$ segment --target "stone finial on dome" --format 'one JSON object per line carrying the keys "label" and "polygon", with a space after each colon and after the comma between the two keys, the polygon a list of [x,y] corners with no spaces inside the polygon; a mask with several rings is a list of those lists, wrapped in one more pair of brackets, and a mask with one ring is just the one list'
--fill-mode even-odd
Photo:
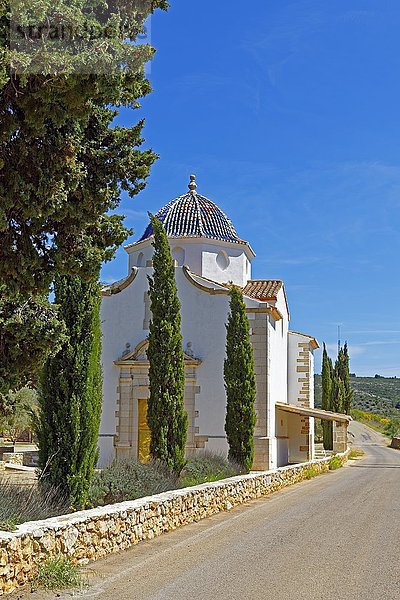
{"label": "stone finial on dome", "polygon": [[191,192],[195,192],[197,188],[196,180],[196,176],[194,175],[190,175],[190,182],[188,186],[188,187]]}

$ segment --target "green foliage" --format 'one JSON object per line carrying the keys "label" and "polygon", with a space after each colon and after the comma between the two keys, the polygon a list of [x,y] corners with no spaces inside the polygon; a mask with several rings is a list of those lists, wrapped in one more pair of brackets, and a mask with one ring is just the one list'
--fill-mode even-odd
{"label": "green foliage", "polygon": [[309,480],[321,474],[321,472],[317,465],[309,465],[303,469],[303,473],[302,474],[304,479]]}
{"label": "green foliage", "polygon": [[43,373],[40,397],[40,411],[38,423],[39,457],[43,485],[61,485],[64,493],[69,497],[71,505],[75,508],[84,507],[97,460],[98,453],[97,446],[101,412],[102,396],[102,380],[100,364],[101,340],[99,311],[100,307],[100,289],[98,284],[85,282],[76,277],[66,276],[57,276],[55,283],[55,295],[68,331],[68,336],[61,349],[54,357],[48,360]]}
{"label": "green foliage", "polygon": [[180,488],[193,486],[212,481],[216,481],[237,475],[240,471],[240,466],[232,463],[222,456],[207,452],[202,455],[191,458],[185,465],[179,478],[169,470],[167,466],[156,461],[151,461],[145,464],[128,459],[116,460],[103,470],[96,472],[89,492],[89,502],[91,506],[99,506],[136,499]]}
{"label": "green foliage", "polygon": [[[94,281],[102,261],[110,260],[129,232],[122,223],[125,218],[112,212],[119,206],[121,190],[133,197],[143,189],[156,155],[150,150],[141,150],[143,121],[128,127],[115,126],[114,120],[121,107],[139,108],[139,100],[152,90],[144,72],[144,64],[153,57],[154,49],[147,45],[135,44],[148,16],[157,8],[167,9],[166,0],[143,0],[106,3],[101,0],[58,0],[54,3],[4,0],[0,5],[0,260],[0,393],[34,380],[48,356],[57,352],[62,331],[56,311],[47,301],[50,286],[56,274],[77,276]],[[60,40],[54,35],[37,36],[41,26],[45,32],[55,27],[60,30],[78,32],[74,39]],[[25,35],[14,39],[14,46],[10,47],[10,21],[12,17],[15,32],[20,25]],[[89,39],[85,32],[89,30],[107,32]],[[35,24],[31,32],[26,25]]]}
{"label": "green foliage", "polygon": [[89,503],[93,506],[97,506],[111,504],[135,499],[156,494],[178,488],[178,478],[171,473],[166,466],[154,461],[145,464],[127,459],[117,460],[101,471],[96,473],[92,482],[89,495]]}
{"label": "green foliage", "polygon": [[230,312],[227,325],[226,350],[226,358],[224,364],[224,373],[227,402],[225,429],[229,445],[229,459],[236,463],[240,464],[243,470],[248,472],[252,466],[254,454],[254,429],[256,421],[254,406],[256,395],[256,383],[254,369],[253,351],[250,340],[249,327],[243,296],[239,288],[232,286],[230,290]]}
{"label": "green foliage", "polygon": [[329,460],[329,470],[336,470],[342,467],[343,466],[343,462],[341,458],[342,457],[334,456]]}
{"label": "green foliage", "polygon": [[[400,378],[385,378],[363,377],[351,377],[350,382],[353,393],[353,408],[395,419],[400,419],[400,410],[396,407],[400,402]],[[315,397],[316,405],[321,406],[321,375],[317,374],[315,377]]]}
{"label": "green foliage", "polygon": [[315,418],[314,421],[314,429],[315,443],[319,443],[323,441],[323,424],[322,426],[323,421],[320,419]]}
{"label": "green foliage", "polygon": [[148,278],[152,318],[150,322],[149,344],[147,352],[149,363],[149,396],[147,418],[151,434],[150,452],[154,459],[166,464],[170,470],[179,474],[185,462],[185,448],[187,436],[187,415],[184,408],[184,386],[185,380],[184,357],[182,346],[180,308],[175,279],[175,269],[163,224],[151,215],[151,220],[154,233],[153,276]]}
{"label": "green foliage", "polygon": [[49,590],[73,588],[81,587],[83,584],[83,578],[79,566],[78,566],[72,562],[71,558],[62,555],[58,555],[47,558],[45,562],[38,567],[38,574],[35,582],[38,586]]}
{"label": "green foliage", "polygon": [[349,415],[352,406],[353,390],[352,392],[350,384],[349,361],[347,341],[342,349],[341,347],[335,365],[335,372],[336,386],[333,391],[333,402],[334,406],[337,406],[338,411]]}
{"label": "green foliage", "polygon": [[400,431],[400,418],[397,416],[391,417],[381,414],[372,413],[367,411],[363,411],[359,409],[352,409],[351,416],[355,419],[363,423],[389,437],[395,437]]}
{"label": "green foliage", "polygon": [[3,436],[11,438],[12,442],[15,443],[17,439],[23,432],[32,427],[32,423],[37,407],[37,394],[35,390],[26,387],[14,392],[10,392],[5,396],[0,396],[0,432]]}
{"label": "green foliage", "polygon": [[[156,8],[167,8],[166,0],[159,0],[105,4],[102,0],[60,0],[55,3],[35,3],[34,11],[30,0],[12,3],[12,14],[9,0],[5,0],[0,8],[0,26],[6,34],[11,16],[15,25],[36,24],[31,34],[27,27],[16,48],[10,50],[7,35],[2,36],[0,60],[0,140],[0,279],[8,288],[28,294],[46,293],[56,271],[93,279],[102,260],[108,260],[127,233],[121,217],[108,214],[120,203],[120,189],[126,190],[132,196],[141,191],[155,157],[151,151],[140,152],[142,121],[129,128],[114,126],[113,121],[121,106],[139,108],[138,100],[152,90],[144,75],[144,64],[152,58],[154,51],[149,45],[134,45],[146,19]],[[100,35],[92,40],[80,34],[68,43],[44,35],[42,39],[30,39],[41,25],[45,28],[54,24],[81,33],[88,27],[96,31],[107,31],[107,37]]]}
{"label": "green foliage", "polygon": [[0,478],[0,530],[14,530],[18,524],[30,521],[45,519],[54,516],[65,514],[68,510],[68,504],[59,489],[60,488],[49,487],[44,490],[35,484],[30,486],[25,484],[23,485],[13,482],[7,477],[4,476]]}
{"label": "green foliage", "polygon": [[[328,356],[325,343],[324,342],[323,348],[322,371],[322,410],[332,411],[332,387],[333,383],[332,378],[333,371],[332,362]],[[325,450],[333,450],[333,423],[330,421],[322,420],[323,440],[323,445]]]}
{"label": "green foliage", "polygon": [[0,394],[7,394],[10,389],[15,389],[31,382],[35,383],[38,371],[43,365],[48,355],[57,352],[64,337],[65,329],[64,324],[58,319],[56,307],[51,305],[48,300],[41,297],[31,298],[26,298],[20,294],[13,292],[11,298],[7,296],[7,288],[1,284],[0,289]]}
{"label": "green foliage", "polygon": [[216,481],[235,476],[239,474],[241,470],[240,466],[233,463],[221,455],[209,452],[205,452],[204,454],[197,456],[191,458],[185,466],[181,474],[180,483],[182,487],[188,487],[198,485],[207,482]]}
{"label": "green foliage", "polygon": [[[352,405],[353,395],[353,390],[351,389],[349,367],[349,359],[347,343],[345,343],[344,347],[340,348],[334,369],[331,360],[327,353],[325,343],[323,348],[322,369],[321,376],[316,377],[316,403],[321,403],[321,407],[325,410],[341,413],[349,414]],[[323,420],[322,424],[323,430],[323,442],[325,450],[333,450],[333,423],[329,421]]]}

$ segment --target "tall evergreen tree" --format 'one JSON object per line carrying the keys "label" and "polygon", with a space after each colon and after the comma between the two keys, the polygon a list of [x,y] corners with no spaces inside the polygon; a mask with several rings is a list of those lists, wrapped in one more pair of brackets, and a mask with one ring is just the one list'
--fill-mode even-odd
{"label": "tall evergreen tree", "polygon": [[[57,346],[55,335],[60,328],[56,312],[47,299],[55,273],[77,275],[87,280],[95,280],[100,262],[110,259],[129,233],[123,223],[123,217],[115,213],[122,189],[132,197],[143,189],[156,154],[149,150],[141,150],[143,119],[130,127],[114,126],[114,119],[121,107],[139,109],[139,100],[152,91],[143,66],[155,53],[149,44],[136,43],[144,30],[146,20],[157,8],[168,9],[167,0],[136,0],[132,2],[105,2],[101,0],[60,0],[56,2],[3,0],[0,4],[0,227],[0,363],[6,367],[0,375],[0,384],[3,390],[26,383],[39,372],[45,359]],[[20,347],[29,347],[29,359],[21,362]],[[77,32],[73,39],[68,39],[69,32]]]}
{"label": "tall evergreen tree", "polygon": [[256,396],[256,383],[254,367],[253,351],[250,340],[249,323],[246,313],[246,309],[242,294],[239,288],[232,286],[230,290],[230,312],[227,325],[226,350],[226,358],[224,364],[224,373],[227,402],[225,429],[229,445],[229,458],[240,464],[245,471],[249,471],[252,467],[254,455],[254,429],[256,422],[254,407]]}
{"label": "tall evergreen tree", "polygon": [[342,412],[349,415],[352,407],[353,391],[350,384],[350,374],[349,361],[348,346],[346,342],[340,350],[336,366],[336,370],[338,378],[342,381],[343,385],[342,396]]}
{"label": "tall evergreen tree", "polygon": [[335,373],[332,386],[332,411],[339,413],[344,413],[345,389],[344,384],[335,370]]}
{"label": "tall evergreen tree", "polygon": [[153,276],[148,278],[152,317],[150,322],[149,343],[147,354],[149,361],[149,383],[150,393],[147,417],[151,433],[150,452],[152,457],[165,463],[171,471],[179,473],[184,465],[187,434],[187,415],[184,408],[184,387],[185,381],[184,356],[182,345],[180,307],[175,279],[175,269],[165,230],[161,222],[151,215],[151,219],[154,235]]}
{"label": "tall evergreen tree", "polygon": [[334,384],[332,388],[332,404],[336,412],[349,414],[351,409],[352,404],[353,392],[350,386],[349,359],[347,342],[344,346],[339,349],[337,360],[335,361],[334,376]]}
{"label": "tall evergreen tree", "polygon": [[[324,342],[323,349],[322,372],[322,409],[328,411],[332,410],[332,375],[333,373],[332,362],[327,353],[326,346]],[[324,450],[333,450],[333,422],[322,419],[323,439]]]}
{"label": "tall evergreen tree", "polygon": [[100,288],[98,283],[86,282],[77,277],[67,275],[55,277],[55,297],[67,328],[67,336],[59,352],[47,361],[44,369],[39,400],[40,410],[38,421],[39,461],[43,476],[43,483],[58,486],[76,509],[85,506],[91,481],[97,461],[98,453],[97,447],[101,413],[102,393],[102,379],[100,362],[101,340],[99,311],[100,307]]}

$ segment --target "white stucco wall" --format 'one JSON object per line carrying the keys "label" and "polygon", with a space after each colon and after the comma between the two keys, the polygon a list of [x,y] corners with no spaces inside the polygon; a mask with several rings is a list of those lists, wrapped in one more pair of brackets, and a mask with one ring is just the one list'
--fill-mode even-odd
{"label": "white stucco wall", "polygon": [[99,443],[100,447],[100,458],[99,462],[101,466],[108,463],[110,459],[110,455],[114,456],[113,439],[109,435],[115,435],[117,422],[115,415],[117,408],[117,389],[119,381],[119,368],[114,365],[114,361],[121,357],[126,348],[126,344],[130,343],[130,349],[133,350],[137,344],[147,337],[148,332],[143,329],[145,313],[144,293],[147,288],[146,268],[139,268],[135,279],[132,284],[117,294],[103,297],[101,307],[101,319],[103,339],[102,350],[103,385],[103,404]]}
{"label": "white stucco wall", "polygon": [[[211,295],[199,289],[184,276],[183,269],[178,267],[176,271],[177,288],[181,303],[182,335],[184,349],[190,341],[194,355],[203,362],[197,369],[197,384],[200,388],[200,393],[196,395],[196,409],[199,415],[195,423],[199,434],[210,437],[206,447],[212,450],[226,452],[228,448],[224,432],[225,410],[225,392],[223,380],[223,365],[225,354],[226,323],[229,309],[229,295]],[[119,374],[119,369],[112,363],[123,354],[128,342],[132,351],[148,334],[148,330],[143,328],[145,313],[144,296],[148,288],[147,275],[152,273],[152,268],[139,268],[137,276],[127,288],[112,296],[103,298],[101,313],[103,336],[103,349],[102,360],[104,380],[103,391],[104,400],[100,436],[100,465],[107,463],[113,451],[112,446],[113,438],[104,436],[114,435],[116,431],[117,390]]]}
{"label": "white stucco wall", "polygon": [[[310,407],[314,407],[314,359],[313,350],[310,337],[296,332],[289,331],[288,336],[288,402],[292,404],[302,404],[304,385],[303,379],[307,376],[308,380],[309,393],[308,393],[306,405]],[[297,368],[300,366],[307,366],[307,371],[303,372],[298,372]],[[308,357],[301,356],[298,352],[308,350]],[[307,348],[300,348],[298,344],[308,344]]]}
{"label": "white stucco wall", "polygon": [[[217,240],[213,241],[206,238],[168,238],[172,254],[181,267],[184,263],[191,271],[214,281],[222,283],[231,281],[236,284],[243,287],[251,277],[251,261],[254,255],[247,245],[227,242]],[[146,266],[147,261],[152,259],[153,249],[150,239],[126,247],[129,257],[129,268],[136,266]]]}
{"label": "white stucco wall", "polygon": [[[196,435],[207,437],[206,449],[227,453],[228,447],[224,430],[226,403],[223,374],[226,336],[226,324],[229,311],[229,297],[224,288],[220,287],[219,291],[224,293],[213,294],[201,289],[202,285],[213,289],[220,286],[194,276],[195,281],[189,280],[182,267],[176,267],[176,281],[181,304],[181,313],[183,348],[190,342],[194,356],[203,362],[197,369],[195,408],[197,415],[195,421]],[[113,364],[127,349],[134,350],[136,346],[148,336],[149,301],[147,296],[148,284],[147,275],[151,275],[152,267],[138,267],[136,277],[125,289],[111,296],[104,296],[101,309],[103,340],[102,364],[104,377],[103,394],[104,398],[100,437],[100,465],[104,467],[114,456],[114,440],[117,424],[119,368]],[[288,436],[299,436],[296,427],[285,414],[281,419],[276,414],[275,403],[289,401],[294,404],[298,394],[297,351],[298,336],[288,333],[289,316],[284,292],[281,288],[274,304],[283,317],[276,322],[269,314],[267,329],[267,437],[271,440],[270,457],[272,466],[282,465],[293,459],[290,455]],[[214,269],[212,262],[221,248],[217,245],[202,243],[197,240],[197,259],[202,256],[205,266],[199,270]],[[153,250],[150,239],[129,250],[131,267],[136,265],[139,254],[143,253],[141,264],[145,265],[151,258]],[[237,259],[238,273],[248,259],[237,247],[232,249],[232,265]],[[184,249],[186,265],[196,247],[192,240],[186,244],[171,245]],[[264,310],[266,305],[250,298],[245,298],[246,307]],[[313,374],[313,357],[310,351],[310,369]],[[216,274],[209,273],[212,279],[217,280]],[[310,403],[313,396],[313,387],[310,391]],[[188,267],[194,271],[194,262]],[[147,319],[146,317],[145,298],[147,302]]]}
{"label": "white stucco wall", "polygon": [[270,317],[268,323],[267,370],[267,392],[268,398],[267,407],[267,434],[272,440],[271,453],[272,451],[271,462],[274,467],[278,465],[279,461],[282,460],[282,455],[285,451],[285,442],[279,442],[276,438],[276,415],[275,402],[287,402],[287,335],[289,322],[288,321],[289,316],[283,288],[278,293],[276,302],[273,303],[282,315],[282,319],[277,321]]}

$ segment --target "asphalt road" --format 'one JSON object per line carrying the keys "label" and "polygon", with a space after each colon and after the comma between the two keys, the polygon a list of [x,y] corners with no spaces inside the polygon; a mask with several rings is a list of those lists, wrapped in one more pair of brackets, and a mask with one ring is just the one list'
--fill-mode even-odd
{"label": "asphalt road", "polygon": [[315,600],[363,600],[400,599],[400,451],[388,449],[382,436],[357,423],[353,423],[354,445],[367,451],[367,457],[338,470],[279,492],[269,497],[181,529],[94,564],[93,584],[81,595],[85,598],[101,598],[112,600],[186,600],[194,598],[204,600]]}

